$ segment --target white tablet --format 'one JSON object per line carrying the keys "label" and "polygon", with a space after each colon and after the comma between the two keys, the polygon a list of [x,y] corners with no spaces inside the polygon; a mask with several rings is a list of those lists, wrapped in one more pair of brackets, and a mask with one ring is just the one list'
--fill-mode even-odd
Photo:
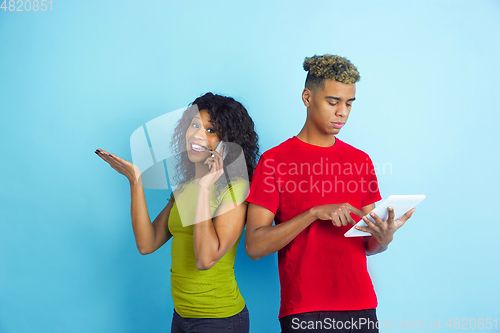
{"label": "white tablet", "polygon": [[[390,206],[393,207],[395,215],[395,220],[400,219],[403,215],[414,207],[424,199],[426,195],[391,195],[384,200],[374,209],[369,213],[373,212],[383,220],[387,220],[388,216],[388,212],[387,208]],[[343,235],[347,237],[371,236],[371,234],[363,231],[358,230],[353,227]],[[365,227],[368,225],[361,219],[355,226]],[[367,216],[371,221],[375,223],[374,219],[368,214]]]}

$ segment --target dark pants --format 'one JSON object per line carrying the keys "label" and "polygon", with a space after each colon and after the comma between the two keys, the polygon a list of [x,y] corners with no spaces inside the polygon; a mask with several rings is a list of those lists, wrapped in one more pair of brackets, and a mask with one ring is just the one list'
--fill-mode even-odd
{"label": "dark pants", "polygon": [[377,322],[376,309],[369,309],[367,310],[345,311],[319,311],[295,314],[283,317],[279,319],[281,325],[282,333],[299,333],[309,332],[313,333],[334,332],[351,333],[358,332],[374,333],[379,332]]}
{"label": "dark pants", "polygon": [[174,310],[174,311],[171,329],[171,333],[249,333],[249,313],[245,304],[244,309],[239,313],[230,317],[222,318],[183,318]]}

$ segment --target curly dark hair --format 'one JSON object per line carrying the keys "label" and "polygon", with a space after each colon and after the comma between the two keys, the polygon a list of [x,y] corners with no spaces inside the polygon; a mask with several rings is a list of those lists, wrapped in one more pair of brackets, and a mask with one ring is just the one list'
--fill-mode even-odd
{"label": "curly dark hair", "polygon": [[329,79],[348,84],[352,84],[360,80],[360,76],[356,67],[346,58],[336,55],[325,54],[321,56],[316,55],[312,57],[306,57],[303,66],[304,70],[309,72],[308,73],[306,78],[305,87],[312,90],[324,87],[324,83],[325,79]]}
{"label": "curly dark hair", "polygon": [[[210,117],[210,123],[212,123],[217,134],[220,139],[227,143],[225,149],[227,153],[223,164],[224,174],[227,175],[227,166],[236,160],[242,153],[245,159],[246,170],[236,170],[237,174],[243,176],[251,181],[259,156],[258,136],[255,130],[255,126],[245,107],[233,98],[215,94],[209,92],[197,98],[196,98],[184,112],[181,118],[178,122],[173,134],[172,149],[177,157],[177,171],[174,178],[180,186],[176,190],[182,191],[182,189],[195,175],[195,164],[189,160],[186,148],[186,133],[190,125],[192,120],[199,110],[206,109]],[[217,189],[219,193],[223,187],[228,185],[223,176],[218,179]],[[243,165],[241,169],[245,169]]]}

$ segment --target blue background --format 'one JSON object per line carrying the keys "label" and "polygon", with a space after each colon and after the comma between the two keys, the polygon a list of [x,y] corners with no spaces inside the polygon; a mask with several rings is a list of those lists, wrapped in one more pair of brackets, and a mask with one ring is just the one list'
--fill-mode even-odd
{"label": "blue background", "polygon": [[[306,118],[301,96],[306,73],[302,69],[303,57],[327,53],[345,55],[362,73],[351,115],[339,138],[367,152],[376,164],[390,164],[392,170],[379,168],[378,178],[383,198],[391,194],[427,194],[410,221],[397,232],[388,252],[369,258],[369,266],[379,301],[378,316],[381,321],[425,321],[427,331],[431,322],[440,319],[443,331],[448,318],[499,318],[500,289],[498,282],[499,222],[495,219],[498,203],[500,48],[500,1],[174,1],[53,1],[53,12],[0,12],[0,332],[169,332],[173,306],[170,293],[170,243],[153,254],[142,257],[136,249],[130,221],[130,193],[127,181],[93,153],[99,147],[130,160],[129,137],[136,128],[167,112],[183,107],[208,90],[237,98],[247,107],[257,126],[262,152],[298,133]],[[279,284],[275,254],[254,262],[248,258],[241,242],[235,266],[238,284],[250,310],[251,332],[278,332]],[[167,203],[168,190],[146,190],[149,213],[153,219]]]}

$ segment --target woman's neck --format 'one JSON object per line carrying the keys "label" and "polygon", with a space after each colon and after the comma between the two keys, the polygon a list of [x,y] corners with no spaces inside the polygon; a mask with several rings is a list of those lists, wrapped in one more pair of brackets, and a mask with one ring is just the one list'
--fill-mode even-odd
{"label": "woman's neck", "polygon": [[192,183],[194,184],[198,184],[200,179],[201,178],[206,175],[209,171],[208,165],[201,162],[197,163],[195,163],[195,174],[194,179]]}

